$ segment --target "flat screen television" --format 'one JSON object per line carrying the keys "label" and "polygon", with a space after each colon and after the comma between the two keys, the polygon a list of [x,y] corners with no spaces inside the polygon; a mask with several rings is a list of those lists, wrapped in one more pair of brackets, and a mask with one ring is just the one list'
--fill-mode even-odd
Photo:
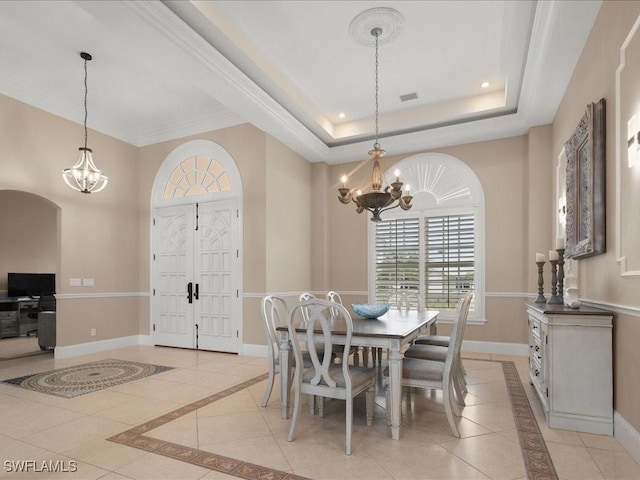
{"label": "flat screen television", "polygon": [[55,274],[51,273],[8,273],[8,297],[12,298],[23,297],[38,297],[42,295],[55,293]]}

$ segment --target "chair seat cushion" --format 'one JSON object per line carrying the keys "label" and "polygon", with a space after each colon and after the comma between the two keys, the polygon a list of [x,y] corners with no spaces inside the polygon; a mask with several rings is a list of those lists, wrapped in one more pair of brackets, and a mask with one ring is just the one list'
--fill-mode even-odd
{"label": "chair seat cushion", "polygon": [[420,344],[435,345],[439,346],[448,347],[450,339],[450,336],[434,335],[421,335],[416,338],[414,344]]}
{"label": "chair seat cushion", "polygon": [[404,354],[405,358],[415,358],[444,362],[450,348],[436,345],[426,345],[418,344],[410,347]]}
{"label": "chair seat cushion", "polygon": [[[370,381],[375,377],[375,369],[362,367],[349,366],[349,374],[351,378],[352,388],[354,388]],[[331,378],[335,380],[337,387],[344,388],[346,387],[345,380],[343,373],[343,368],[341,364],[332,364],[329,368]],[[302,381],[308,384],[315,377],[315,368],[308,368],[304,371]],[[323,376],[318,384],[323,385],[327,385]]]}
{"label": "chair seat cushion", "polygon": [[[444,372],[444,363],[436,361],[413,358],[405,358],[403,362],[403,370],[402,375],[403,379],[407,379],[431,381],[442,381]],[[386,367],[383,373],[383,376],[388,377],[389,373],[388,367]]]}

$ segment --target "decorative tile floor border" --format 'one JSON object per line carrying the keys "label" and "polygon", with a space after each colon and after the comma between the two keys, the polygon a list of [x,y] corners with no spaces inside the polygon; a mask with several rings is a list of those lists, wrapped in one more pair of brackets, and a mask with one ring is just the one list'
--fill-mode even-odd
{"label": "decorative tile floor border", "polygon": [[[204,398],[144,423],[107,439],[112,442],[136,448],[248,480],[310,480],[305,477],[189,447],[143,435],[148,432],[196,410],[247,388],[268,378],[268,372],[256,377]],[[528,480],[558,480],[556,472],[514,363],[510,361],[488,361],[501,363],[507,387],[517,432],[519,437],[526,472]],[[475,361],[479,359],[469,359]]]}
{"label": "decorative tile floor border", "polygon": [[113,442],[140,449],[234,476],[250,480],[266,479],[273,480],[310,480],[305,477],[262,466],[162,440],[143,435],[154,429],[205,406],[245,389],[268,378],[268,373],[263,374],[187,405],[137,426],[107,439]]}
{"label": "decorative tile floor border", "polygon": [[514,363],[509,361],[501,361],[516,427],[518,435],[528,480],[557,480],[558,477],[541,432],[518,373]]}

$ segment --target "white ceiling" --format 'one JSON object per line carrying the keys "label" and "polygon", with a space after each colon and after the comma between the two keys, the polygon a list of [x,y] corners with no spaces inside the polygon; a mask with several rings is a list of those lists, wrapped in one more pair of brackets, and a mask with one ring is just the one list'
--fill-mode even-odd
{"label": "white ceiling", "polygon": [[[357,14],[374,7],[390,7],[401,13],[405,21],[399,38],[380,46],[379,65],[380,93],[380,144],[390,155],[523,134],[532,126],[551,123],[602,2],[598,1],[340,1],[47,1],[0,1],[0,92],[78,123],[83,123],[83,63],[78,54],[87,50],[95,59],[88,64],[89,100],[88,127],[140,146],[251,121],[311,161],[343,162],[364,158],[374,139],[374,49],[356,42],[349,34],[349,24]],[[416,100],[401,102],[399,96],[416,92]],[[492,83],[486,90],[479,86],[484,80]],[[344,121],[338,118],[339,111],[346,114]]]}

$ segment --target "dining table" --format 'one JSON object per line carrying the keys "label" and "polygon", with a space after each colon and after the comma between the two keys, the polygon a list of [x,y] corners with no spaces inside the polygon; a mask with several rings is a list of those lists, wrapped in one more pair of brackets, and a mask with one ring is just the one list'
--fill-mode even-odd
{"label": "dining table", "polygon": [[[359,347],[384,348],[388,350],[389,392],[389,408],[391,425],[391,437],[396,440],[400,438],[403,350],[419,335],[429,329],[431,334],[435,334],[436,322],[439,311],[431,310],[402,310],[392,309],[380,317],[372,319],[359,317],[349,308],[353,325],[351,345]],[[277,330],[280,336],[280,366],[281,372],[280,393],[281,418],[286,419],[289,415],[289,404],[292,376],[293,353],[287,326],[278,326]],[[346,338],[345,320],[338,316],[332,323],[331,338],[333,344],[344,345]],[[296,334],[300,340],[306,340],[307,333],[305,328],[296,328]],[[322,334],[318,331],[317,340],[322,341]]]}

